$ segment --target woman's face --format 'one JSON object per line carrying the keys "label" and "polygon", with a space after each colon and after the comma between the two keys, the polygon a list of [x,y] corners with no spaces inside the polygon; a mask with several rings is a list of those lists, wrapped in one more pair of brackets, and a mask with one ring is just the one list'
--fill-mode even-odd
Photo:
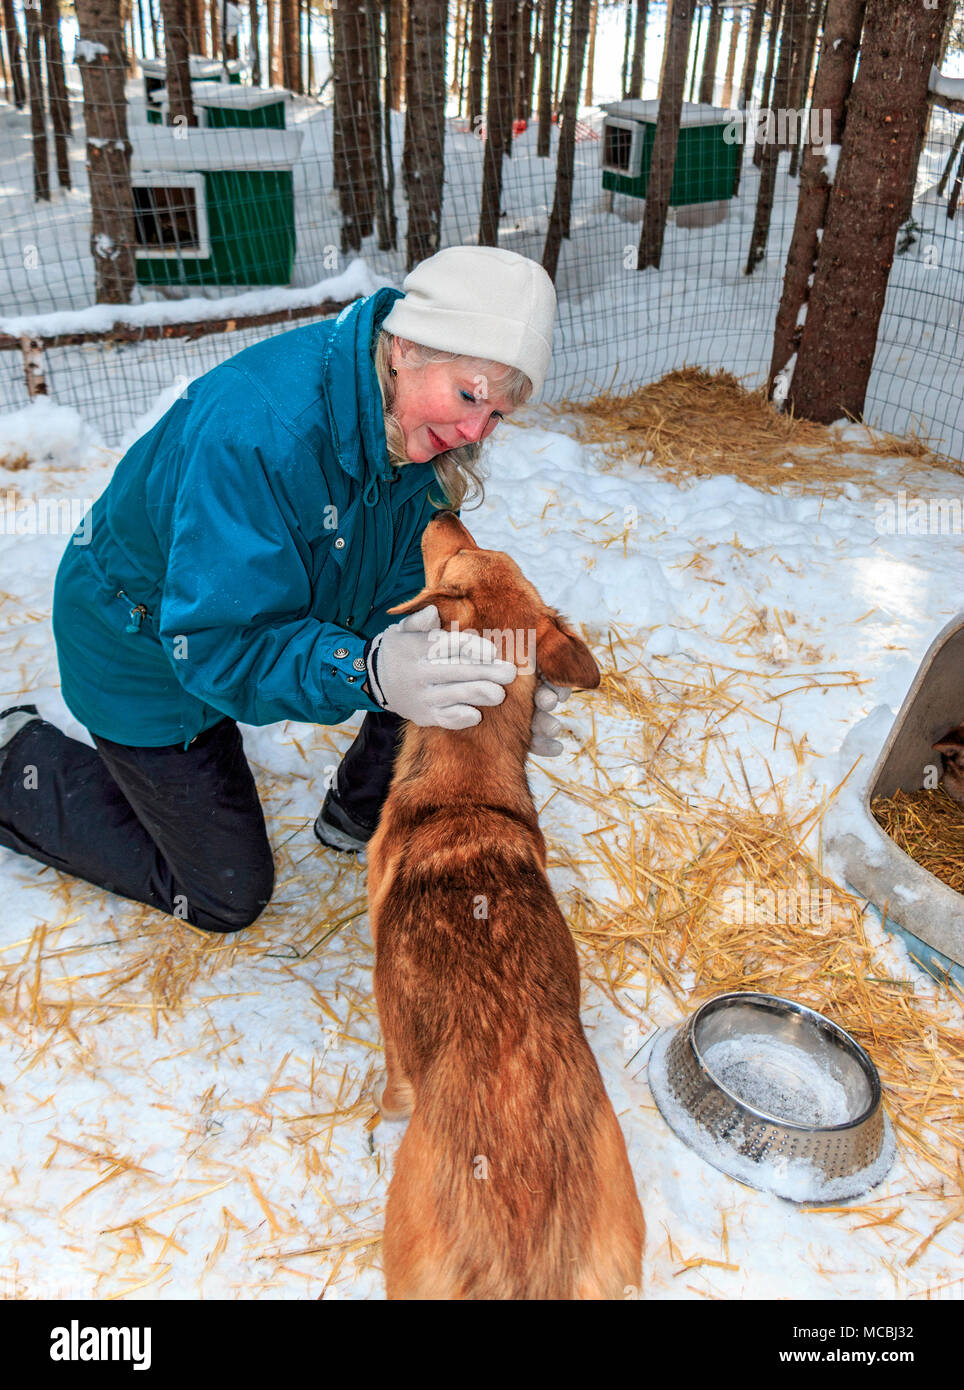
{"label": "woman's face", "polygon": [[513,406],[475,369],[471,359],[459,359],[416,367],[408,365],[401,345],[395,344],[390,364],[396,368],[394,415],[403,432],[408,458],[414,462],[427,462],[448,450],[480,442],[491,434],[499,420],[512,414]]}

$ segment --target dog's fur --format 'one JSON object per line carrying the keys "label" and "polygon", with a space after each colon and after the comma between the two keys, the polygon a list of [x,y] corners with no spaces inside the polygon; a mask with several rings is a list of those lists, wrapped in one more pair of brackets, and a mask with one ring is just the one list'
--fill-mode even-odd
{"label": "dog's fur", "polygon": [[[376,947],[375,988],[386,1053],[387,1079],[379,1101],[384,1118],[412,1117],[399,1149],[387,1204],[383,1259],[389,1299],[540,1299],[621,1298],[640,1287],[644,1225],[623,1136],[580,1022],[579,968],[573,940],[545,876],[546,851],[525,773],[537,676],[520,668],[501,705],[483,710],[480,724],[460,732],[408,725],[391,789],[369,852],[369,913]],[[479,549],[456,517],[441,513],[423,533],[426,589],[393,612],[404,613],[435,603],[445,628],[457,622],[461,630],[535,630],[538,673],[558,685],[595,688],[600,674],[587,648],[541,600],[508,555]]]}
{"label": "dog's fur", "polygon": [[964,723],[949,731],[931,747],[936,751],[941,752],[943,765],[943,785],[949,796],[964,807]]}

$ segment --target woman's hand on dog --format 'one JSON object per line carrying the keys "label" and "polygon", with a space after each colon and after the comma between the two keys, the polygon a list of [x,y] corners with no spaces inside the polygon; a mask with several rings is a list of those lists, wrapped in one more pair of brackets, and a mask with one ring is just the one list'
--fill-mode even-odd
{"label": "woman's hand on dog", "polygon": [[452,730],[474,727],[481,719],[480,707],[499,705],[505,698],[504,687],[517,676],[515,664],[499,659],[493,642],[474,633],[442,630],[437,608],[433,604],[411,614],[379,635],[369,649],[367,659],[371,690],[382,707],[420,726],[436,726]]}
{"label": "woman's hand on dog", "polygon": [[562,725],[549,712],[569,697],[571,689],[554,686],[542,679],[537,689],[535,699],[535,709],[531,726],[532,734],[530,753],[539,757],[556,757],[563,751],[563,744],[554,736],[561,731]]}

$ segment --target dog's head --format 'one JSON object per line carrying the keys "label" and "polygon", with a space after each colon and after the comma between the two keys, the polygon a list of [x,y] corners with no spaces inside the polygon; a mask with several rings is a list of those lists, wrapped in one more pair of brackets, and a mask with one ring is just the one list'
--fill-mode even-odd
{"label": "dog's head", "polygon": [[934,750],[941,752],[943,763],[943,781],[946,792],[955,800],[964,806],[964,722],[958,727],[947,732],[942,738],[932,745]]}
{"label": "dog's head", "polygon": [[414,598],[388,611],[403,615],[434,604],[438,610],[443,627],[477,632],[492,640],[501,658],[513,661],[521,671],[536,673],[556,685],[589,689],[599,686],[600,672],[587,646],[567,625],[557,612],[546,605],[512,559],[502,552],[481,549],[454,514],[441,511],[427,526],[421,540],[427,586]]}

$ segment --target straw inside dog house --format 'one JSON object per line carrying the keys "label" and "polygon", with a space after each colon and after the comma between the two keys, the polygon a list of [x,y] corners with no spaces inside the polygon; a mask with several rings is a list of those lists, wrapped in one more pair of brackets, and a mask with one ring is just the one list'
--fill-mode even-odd
{"label": "straw inside dog house", "polygon": [[[854,833],[839,812],[828,814],[826,844],[843,861],[847,881],[901,929],[897,935],[909,934],[908,947],[924,963],[941,969],[964,966],[964,897],[918,864],[887,835],[871,812],[871,802],[878,797],[891,797],[898,790],[911,793],[933,784],[934,770],[940,771],[941,757],[931,746],[964,717],[964,616],[962,612],[941,631],[927,652],[873,768],[863,786],[860,805],[866,820],[863,838]],[[920,951],[921,942],[932,950]]]}

